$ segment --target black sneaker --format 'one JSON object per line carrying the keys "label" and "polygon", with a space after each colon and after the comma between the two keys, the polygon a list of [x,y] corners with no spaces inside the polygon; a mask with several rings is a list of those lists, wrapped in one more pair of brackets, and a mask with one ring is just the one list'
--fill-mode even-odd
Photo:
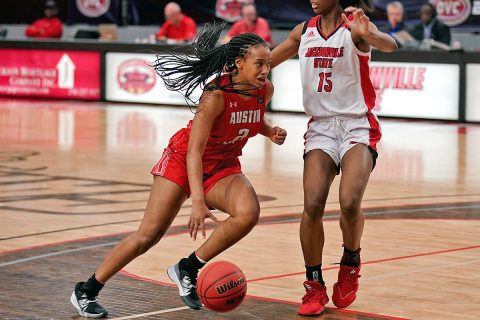
{"label": "black sneaker", "polygon": [[78,282],[75,287],[74,292],[72,293],[70,301],[77,310],[80,315],[81,316],[89,318],[100,318],[108,316],[108,311],[101,306],[98,302],[97,297],[95,297],[92,299],[88,298],[86,293],[85,293],[80,289],[84,282]]}
{"label": "black sneaker", "polygon": [[179,290],[179,294],[182,300],[189,308],[197,310],[201,309],[202,305],[199,297],[197,293],[196,286],[197,274],[191,275],[188,271],[180,269],[178,263],[169,267],[168,268],[167,273],[169,277],[177,286]]}

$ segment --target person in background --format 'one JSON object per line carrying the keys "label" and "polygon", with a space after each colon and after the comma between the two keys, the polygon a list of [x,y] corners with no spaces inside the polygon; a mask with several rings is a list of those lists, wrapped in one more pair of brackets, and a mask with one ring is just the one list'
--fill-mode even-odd
{"label": "person in background", "polygon": [[449,27],[437,19],[437,15],[435,7],[429,3],[424,3],[420,9],[420,13],[421,23],[420,23],[414,27],[411,33],[414,38],[420,41],[427,39],[432,39],[450,46],[451,36]]}
{"label": "person in background", "polygon": [[32,24],[28,26],[25,32],[27,37],[36,38],[62,38],[63,23],[57,16],[58,12],[58,8],[56,3],[52,0],[46,0],[44,8],[44,18],[38,19]]}
{"label": "person in background", "polygon": [[388,24],[379,29],[381,31],[393,36],[397,33],[404,30],[407,31],[408,29],[404,22],[404,17],[405,17],[403,4],[399,1],[395,1],[388,3],[386,8],[387,14]]}
{"label": "person in background", "polygon": [[156,34],[156,40],[165,40],[178,43],[187,42],[192,41],[195,37],[197,33],[197,30],[195,21],[181,12],[181,8],[178,4],[174,2],[170,2],[165,6],[164,10],[165,22],[162,26],[160,30]]}
{"label": "person in background", "polygon": [[272,44],[272,37],[269,25],[267,21],[263,18],[257,16],[256,7],[252,4],[247,4],[242,7],[242,19],[234,23],[231,28],[226,35],[222,40],[223,43],[227,43],[230,39],[238,35],[245,33],[255,33],[271,46]]}

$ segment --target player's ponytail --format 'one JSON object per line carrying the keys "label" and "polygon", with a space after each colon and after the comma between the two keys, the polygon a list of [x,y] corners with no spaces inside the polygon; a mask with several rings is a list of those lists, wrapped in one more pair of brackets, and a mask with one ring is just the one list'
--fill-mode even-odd
{"label": "player's ponytail", "polygon": [[339,2],[342,8],[344,9],[351,6],[363,9],[365,13],[366,12],[373,12],[374,10],[373,0],[340,0]]}
{"label": "player's ponytail", "polygon": [[[238,90],[238,83],[223,85],[220,82],[220,77],[223,72],[236,72],[235,58],[245,58],[249,48],[254,45],[263,45],[268,47],[265,41],[257,35],[250,33],[240,35],[233,38],[228,43],[218,46],[216,46],[225,23],[215,23],[211,24],[206,24],[201,30],[191,45],[185,47],[185,51],[190,53],[165,53],[157,54],[157,59],[152,65],[165,83],[167,89],[174,91],[179,91],[183,93],[187,102],[198,103],[189,97],[198,86],[203,90],[220,90],[248,95],[257,87],[251,85],[241,84],[248,89]],[[206,82],[213,76],[215,76],[215,80],[209,83]]]}

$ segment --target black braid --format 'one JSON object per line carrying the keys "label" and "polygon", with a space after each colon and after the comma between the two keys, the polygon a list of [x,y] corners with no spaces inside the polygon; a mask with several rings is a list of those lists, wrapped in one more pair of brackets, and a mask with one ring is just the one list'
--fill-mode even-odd
{"label": "black braid", "polygon": [[[235,59],[239,57],[244,58],[247,54],[250,47],[256,45],[263,45],[268,47],[265,41],[255,34],[248,33],[237,36],[231,39],[229,43],[220,46],[216,46],[225,23],[215,23],[211,24],[207,24],[202,28],[192,44],[185,48],[187,52],[193,52],[193,54],[167,53],[158,54],[153,66],[165,83],[167,89],[174,91],[179,91],[183,93],[188,105],[190,101],[195,104],[199,101],[191,100],[190,96],[199,85],[202,90],[212,91],[219,90],[247,95],[252,95],[251,91],[257,89],[255,86],[244,83],[231,83],[221,86],[220,79],[222,72],[234,72],[237,68],[235,64]],[[213,74],[216,80],[208,84],[206,83]],[[238,89],[239,85],[247,86],[248,89]]]}

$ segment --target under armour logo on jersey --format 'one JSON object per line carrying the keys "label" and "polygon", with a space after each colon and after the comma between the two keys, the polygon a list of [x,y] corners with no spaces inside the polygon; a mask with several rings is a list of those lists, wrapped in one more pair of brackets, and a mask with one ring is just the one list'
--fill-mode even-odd
{"label": "under armour logo on jersey", "polygon": [[314,37],[315,35],[316,34],[312,31],[310,31],[307,35],[306,37]]}
{"label": "under armour logo on jersey", "polygon": [[237,107],[237,103],[235,100],[234,102],[230,102],[229,106],[230,108],[235,107]]}

